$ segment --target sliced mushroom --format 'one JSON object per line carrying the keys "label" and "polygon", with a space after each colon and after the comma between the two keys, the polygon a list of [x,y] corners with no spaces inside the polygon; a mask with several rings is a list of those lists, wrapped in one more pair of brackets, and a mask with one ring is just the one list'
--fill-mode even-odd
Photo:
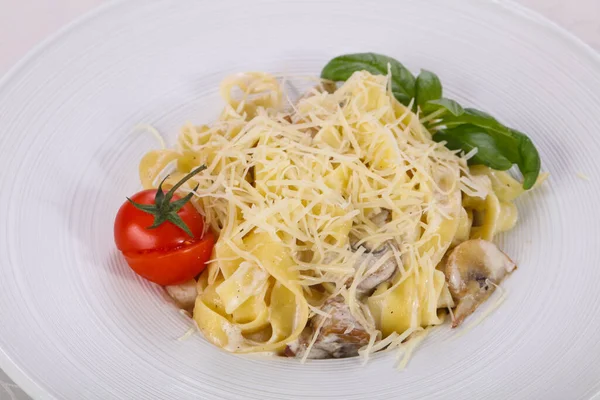
{"label": "sliced mushroom", "polygon": [[[357,291],[361,294],[367,293],[375,289],[378,285],[391,278],[397,270],[398,266],[394,252],[393,246],[396,245],[391,241],[387,241],[382,244],[367,240],[362,242],[352,234],[350,240],[351,247],[354,251],[358,251],[361,247],[365,250],[357,259],[354,265],[354,269],[357,270],[365,263],[365,273],[369,274],[358,284]],[[385,209],[370,218],[373,223],[379,227],[383,227],[391,215],[389,210]],[[370,271],[384,256],[387,260],[374,271]],[[347,286],[351,286],[352,278],[347,282]]]}
{"label": "sliced mushroom", "polygon": [[375,215],[370,218],[373,223],[378,227],[382,227],[389,221],[391,214],[390,210],[386,209],[382,209],[382,211]]}
{"label": "sliced mushroom", "polygon": [[338,296],[325,302],[321,310],[331,316],[325,317],[318,314],[311,318],[309,325],[303,332],[298,340],[288,345],[283,353],[288,356],[302,358],[305,354],[316,329],[321,328],[307,358],[314,359],[337,358],[344,358],[358,355],[358,350],[368,343],[370,336],[360,324],[352,315],[342,296]]}
{"label": "sliced mushroom", "polygon": [[444,271],[452,297],[457,303],[452,324],[453,328],[459,326],[465,318],[474,312],[476,308],[488,298],[502,280],[506,276],[516,268],[516,264],[493,243],[480,239],[475,239],[463,242],[454,248],[447,259]]}
{"label": "sliced mushroom", "polygon": [[[365,247],[368,252],[375,252],[379,249],[383,250],[383,245],[372,240],[360,241],[361,240],[351,233],[350,238],[350,244],[354,251],[358,250],[359,247]],[[370,219],[378,228],[382,228],[389,220],[391,215],[390,211],[386,209],[382,209],[382,211],[370,217]]]}
{"label": "sliced mushroom", "polygon": [[[359,268],[366,262],[365,273],[369,274],[357,285],[357,291],[361,294],[367,293],[375,289],[378,285],[391,278],[397,270],[398,265],[392,249],[393,244],[388,241],[374,251],[370,252],[367,251],[361,254],[358,258],[354,266],[355,270]],[[387,259],[374,272],[368,273],[383,257]]]}
{"label": "sliced mushroom", "polygon": [[192,279],[181,284],[177,285],[165,286],[165,288],[170,297],[171,297],[180,308],[191,312],[194,308],[195,302],[197,296],[196,281]]}

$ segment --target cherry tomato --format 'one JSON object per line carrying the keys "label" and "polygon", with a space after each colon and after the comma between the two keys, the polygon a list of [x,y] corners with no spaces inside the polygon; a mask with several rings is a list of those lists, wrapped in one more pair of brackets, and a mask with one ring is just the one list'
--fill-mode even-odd
{"label": "cherry tomato", "polygon": [[[137,193],[121,206],[116,216],[114,227],[114,237],[117,248],[122,252],[130,267],[141,276],[160,285],[171,285],[178,284],[193,278],[205,269],[206,263],[210,258],[215,239],[211,231],[204,233],[204,221],[202,215],[188,202],[192,195],[181,198],[174,193],[179,184],[166,194],[162,193],[162,188],[141,191]],[[180,183],[190,178],[192,174],[185,178]]]}

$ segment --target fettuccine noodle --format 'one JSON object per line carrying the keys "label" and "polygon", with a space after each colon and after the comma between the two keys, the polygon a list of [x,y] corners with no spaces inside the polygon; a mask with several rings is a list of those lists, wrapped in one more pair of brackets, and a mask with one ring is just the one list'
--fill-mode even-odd
{"label": "fettuccine noodle", "polygon": [[[145,188],[152,188],[166,168],[173,169],[165,185],[173,184],[202,163],[208,168],[185,184],[187,192],[199,185],[192,200],[218,238],[210,264],[199,280],[193,316],[204,336],[215,345],[236,353],[272,351],[281,353],[290,343],[298,343],[312,318],[318,317],[322,328],[332,313],[324,305],[332,299],[341,299],[357,325],[366,332],[369,344],[362,344],[362,355],[382,348],[395,341],[397,345],[414,333],[444,322],[443,310],[455,306],[440,264],[450,248],[473,238],[492,240],[497,233],[511,229],[517,221],[517,210],[512,201],[523,192],[522,185],[510,175],[481,166],[468,167],[467,157],[436,143],[414,113],[394,99],[388,86],[389,78],[358,71],[338,89],[327,91],[322,83],[290,107],[279,81],[266,73],[238,74],[224,81],[220,89],[226,105],[219,119],[211,125],[184,125],[179,136],[176,149],[152,150],[140,163],[140,177]],[[382,265],[395,265],[393,275],[379,283],[375,280]],[[375,262],[368,251],[384,247],[389,250]],[[315,331],[309,339],[305,357],[319,332]],[[368,282],[376,287],[363,289]]]}

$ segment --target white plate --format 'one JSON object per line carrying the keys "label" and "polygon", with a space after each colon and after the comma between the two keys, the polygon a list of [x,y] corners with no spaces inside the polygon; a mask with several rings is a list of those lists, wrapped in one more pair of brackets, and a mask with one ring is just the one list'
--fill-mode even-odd
{"label": "white plate", "polygon": [[[474,1],[264,1],[203,2],[191,0],[139,1],[113,2],[74,24],[33,52],[0,85],[0,216],[0,366],[33,397],[68,399],[175,399],[386,398],[587,399],[600,389],[600,299],[599,186],[600,122],[600,59],[591,50],[550,24],[511,3]],[[543,188],[522,198],[518,204],[522,217],[517,229],[500,240],[521,268],[505,283],[510,295],[504,304],[480,325],[460,336],[446,328],[436,329],[403,372],[394,371],[392,354],[380,354],[364,368],[357,359],[318,361],[301,365],[295,360],[235,356],[216,349],[199,336],[177,342],[190,323],[163,297],[161,290],[134,275],[115,251],[112,236],[113,216],[126,195],[138,190],[137,162],[145,151],[158,145],[150,135],[131,132],[138,123],[150,123],[172,138],[186,119],[196,123],[214,120],[222,104],[218,96],[218,83],[227,74],[250,69],[290,74],[317,74],[331,56],[358,51],[374,51],[394,56],[416,72],[421,67],[438,72],[450,97],[493,113],[506,123],[529,133],[539,148],[550,180]]]}

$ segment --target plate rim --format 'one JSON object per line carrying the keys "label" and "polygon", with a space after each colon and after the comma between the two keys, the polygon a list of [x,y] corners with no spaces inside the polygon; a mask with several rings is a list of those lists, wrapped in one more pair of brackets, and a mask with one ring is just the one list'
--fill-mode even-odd
{"label": "plate rim", "polygon": [[[74,32],[86,23],[97,18],[101,18],[103,14],[119,7],[124,4],[136,0],[108,0],[76,17],[38,42],[13,64],[0,78],[0,95],[16,76],[26,70],[29,64],[46,51],[50,49],[64,37]],[[581,38],[566,28],[537,11],[517,2],[519,0],[486,0],[482,2],[495,7],[499,7],[509,12],[514,16],[529,24],[535,24],[546,30],[555,37],[571,42],[573,48],[590,58],[597,65],[600,72],[600,50],[595,49]],[[33,399],[39,399],[43,398],[56,399],[53,395],[26,373],[20,366],[15,363],[2,347],[0,347],[0,369],[25,393]],[[600,391],[591,394],[590,400],[600,399]],[[470,0],[458,0],[467,3]]]}

